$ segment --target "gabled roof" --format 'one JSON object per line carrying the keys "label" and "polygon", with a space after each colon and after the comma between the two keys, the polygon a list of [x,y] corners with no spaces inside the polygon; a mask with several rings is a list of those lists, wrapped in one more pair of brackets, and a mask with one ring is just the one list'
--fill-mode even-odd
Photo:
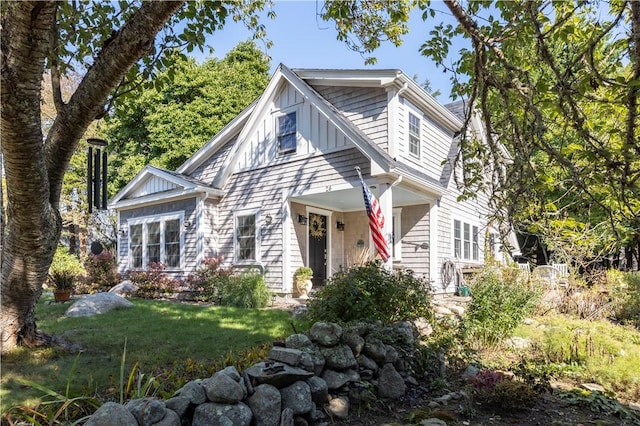
{"label": "gabled roof", "polygon": [[343,69],[339,70],[331,69],[292,69],[300,78],[312,85],[323,85],[359,87],[394,87],[401,91],[402,95],[422,109],[430,112],[430,116],[451,132],[456,132],[460,130],[463,124],[461,118],[441,104],[421,87],[416,81],[397,69],[368,70],[358,69]]}
{"label": "gabled roof", "polygon": [[281,86],[286,82],[290,84],[305,97],[334,125],[347,136],[350,141],[371,161],[382,171],[388,172],[396,161],[374,143],[356,126],[320,95],[308,84],[286,66],[280,63],[267,87],[251,112],[250,116],[238,134],[238,140],[227,157],[219,173],[213,180],[213,186],[223,188],[237,163],[239,157],[249,142],[248,136],[253,133],[262,116],[267,112],[270,105],[275,99]]}
{"label": "gabled roof", "polygon": [[[223,191],[211,187],[203,182],[178,172],[173,172],[148,165],[113,198],[110,200],[109,207],[118,209],[129,208],[145,204],[152,204],[155,202],[166,201],[171,199],[182,198],[198,194],[206,194],[219,197],[223,195]],[[155,178],[164,186],[162,191],[139,194],[135,196],[137,191],[142,189],[148,183]]]}

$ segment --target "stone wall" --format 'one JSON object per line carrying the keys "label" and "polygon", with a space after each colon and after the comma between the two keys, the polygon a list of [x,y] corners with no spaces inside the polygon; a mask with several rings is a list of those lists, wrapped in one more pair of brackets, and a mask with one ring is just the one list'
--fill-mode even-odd
{"label": "stone wall", "polygon": [[413,326],[405,322],[388,325],[360,323],[344,329],[339,324],[319,322],[312,326],[308,335],[302,334],[291,335],[282,343],[274,345],[267,360],[253,365],[240,374],[235,367],[230,366],[208,378],[193,380],[176,392],[175,396],[167,400],[144,398],[130,401],[125,405],[109,402],[99,408],[84,425],[90,426],[123,425],[157,426],[254,425],[262,426],[331,425],[335,420],[348,418],[350,408],[370,401],[374,398],[395,399],[404,396],[408,384],[417,384],[410,372],[414,343]]}

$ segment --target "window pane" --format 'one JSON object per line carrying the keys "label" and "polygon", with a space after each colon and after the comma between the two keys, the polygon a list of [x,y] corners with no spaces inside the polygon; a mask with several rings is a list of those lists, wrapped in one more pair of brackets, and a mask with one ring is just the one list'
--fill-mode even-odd
{"label": "window pane", "polygon": [[249,215],[245,216],[237,216],[237,260],[256,260],[255,246],[256,248],[255,227],[256,222],[255,219],[255,215]]}
{"label": "window pane", "polygon": [[296,112],[292,112],[285,115],[278,117],[278,142],[280,153],[295,151],[297,143],[296,132]]}
{"label": "window pane", "polygon": [[141,223],[136,225],[130,225],[130,241],[129,245],[130,251],[130,266],[133,268],[142,268],[142,227]]}
{"label": "window pane", "polygon": [[473,257],[474,261],[479,259],[479,254],[478,233],[478,228],[477,226],[473,226],[473,235],[472,233],[473,241]]}
{"label": "window pane", "polygon": [[158,222],[147,223],[147,265],[153,263],[157,263],[161,261],[160,256],[160,223]]}
{"label": "window pane", "polygon": [[180,267],[180,223],[178,219],[165,221],[165,259],[164,263],[169,267]]}
{"label": "window pane", "polygon": [[409,117],[409,151],[411,155],[419,156],[420,152],[420,119],[412,114],[410,112]]}
{"label": "window pane", "polygon": [[454,257],[457,258],[461,258],[461,222],[458,220],[454,220]]}
{"label": "window pane", "polygon": [[466,223],[464,225],[464,259],[469,259],[470,257],[470,225]]}

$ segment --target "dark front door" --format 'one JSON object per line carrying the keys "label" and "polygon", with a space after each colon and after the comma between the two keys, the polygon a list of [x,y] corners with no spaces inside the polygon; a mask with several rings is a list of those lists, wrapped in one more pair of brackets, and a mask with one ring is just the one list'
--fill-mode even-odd
{"label": "dark front door", "polygon": [[313,285],[315,289],[323,285],[326,278],[327,250],[327,216],[311,213],[310,212],[308,225],[309,239],[309,266],[313,271]]}

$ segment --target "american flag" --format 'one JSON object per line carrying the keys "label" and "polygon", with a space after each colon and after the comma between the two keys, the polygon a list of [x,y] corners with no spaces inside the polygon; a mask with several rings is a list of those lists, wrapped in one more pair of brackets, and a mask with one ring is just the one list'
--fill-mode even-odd
{"label": "american flag", "polygon": [[388,260],[390,256],[387,243],[383,233],[384,225],[384,217],[377,200],[363,180],[359,166],[356,169],[358,173],[362,187],[364,199],[367,215],[369,219],[369,225],[373,240],[376,250],[379,254],[384,262]]}

